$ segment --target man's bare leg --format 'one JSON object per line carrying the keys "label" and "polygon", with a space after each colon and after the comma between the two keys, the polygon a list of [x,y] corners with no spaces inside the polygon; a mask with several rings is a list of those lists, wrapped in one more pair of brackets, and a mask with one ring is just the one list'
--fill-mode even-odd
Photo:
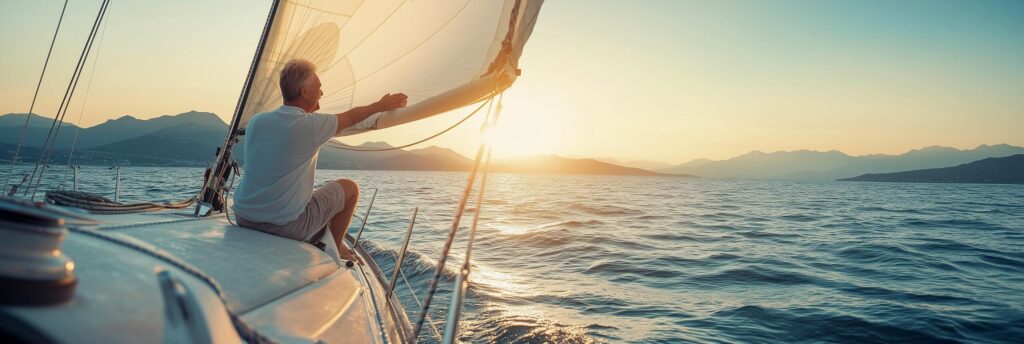
{"label": "man's bare leg", "polygon": [[355,253],[344,244],[344,240],[354,214],[359,197],[359,189],[357,184],[353,181],[346,179],[340,179],[335,182],[341,185],[344,192],[345,201],[342,211],[331,218],[329,228],[335,240],[340,257],[347,260],[353,261],[357,261]]}

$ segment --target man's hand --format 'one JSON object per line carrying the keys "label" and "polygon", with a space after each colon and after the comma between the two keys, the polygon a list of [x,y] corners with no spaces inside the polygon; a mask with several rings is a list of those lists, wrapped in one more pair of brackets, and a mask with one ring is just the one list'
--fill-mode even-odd
{"label": "man's hand", "polygon": [[405,107],[407,104],[407,96],[402,93],[390,94],[390,93],[383,96],[376,104],[379,112],[390,111],[399,108]]}
{"label": "man's hand", "polygon": [[337,129],[335,136],[341,135],[343,130],[362,121],[376,113],[389,111],[406,106],[408,97],[403,93],[390,94],[390,93],[385,95],[377,102],[366,106],[356,107],[342,113],[336,114],[338,123]]}

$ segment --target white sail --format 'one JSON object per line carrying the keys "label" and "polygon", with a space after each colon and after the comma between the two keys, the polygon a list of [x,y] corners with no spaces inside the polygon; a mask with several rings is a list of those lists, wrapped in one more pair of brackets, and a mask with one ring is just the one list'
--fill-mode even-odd
{"label": "white sail", "polygon": [[341,113],[353,107],[372,103],[387,93],[403,92],[409,96],[407,108],[376,115],[346,130],[345,135],[384,128],[428,117],[470,104],[493,93],[501,75],[514,80],[520,54],[531,32],[542,0],[416,0],[354,0],[344,1],[287,0],[279,2],[238,126],[243,128],[252,114],[272,110],[282,104],[278,76],[285,63],[293,59],[306,59],[316,64],[323,86],[320,113]]}

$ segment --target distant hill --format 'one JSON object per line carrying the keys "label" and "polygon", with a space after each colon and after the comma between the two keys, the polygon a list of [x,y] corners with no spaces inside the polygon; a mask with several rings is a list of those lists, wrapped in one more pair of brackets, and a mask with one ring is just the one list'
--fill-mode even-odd
{"label": "distant hill", "polygon": [[638,168],[652,171],[656,171],[670,168],[674,165],[666,162],[646,160],[625,160],[612,158],[608,157],[609,158],[595,158],[595,160],[615,165]]}
{"label": "distant hill", "polygon": [[[51,164],[66,164],[75,128],[80,130],[74,156],[75,164],[170,166],[207,166],[213,159],[216,148],[222,144],[228,126],[213,113],[191,111],[186,113],[143,120],[130,116],[122,116],[88,128],[78,128],[68,124],[63,127],[55,149],[50,160]],[[326,148],[321,149],[318,162],[318,168],[329,169],[435,171],[467,171],[473,161],[450,149],[433,146],[419,149],[364,152]],[[620,166],[591,159],[570,159],[553,156],[543,156],[495,162],[492,170],[500,172],[535,173],[641,175],[663,175],[647,170]],[[27,163],[38,161],[43,141],[52,123],[52,118],[33,115],[30,119],[28,139],[20,154],[20,160]],[[26,117],[24,114],[8,114],[0,117],[0,159],[8,160],[12,157]],[[235,157],[244,165],[245,137],[235,148]],[[366,142],[358,148],[393,148],[385,142]]]}
{"label": "distant hill", "polygon": [[[619,175],[655,176],[662,175],[670,175],[641,169],[610,164],[592,159],[574,159],[564,158],[552,155],[502,160],[496,161],[490,170],[497,172],[522,173],[567,174]],[[691,175],[677,175],[683,177],[694,177]]]}
{"label": "distant hill", "polygon": [[[83,130],[79,139],[79,146],[85,149],[106,145],[116,142],[151,134],[164,129],[174,127],[191,127],[200,131],[219,130],[221,134],[220,140],[223,140],[228,125],[213,113],[191,111],[182,114],[162,116],[146,120],[141,120],[131,116],[123,116]],[[178,134],[185,134],[185,131],[179,130]]]}
{"label": "distant hill", "polygon": [[1017,154],[1012,156],[997,158],[988,158],[969,163],[951,167],[878,174],[866,174],[851,178],[839,179],[845,181],[901,182],[961,183],[1009,183],[1020,184],[1024,183],[1024,154]]}
{"label": "distant hill", "polygon": [[883,173],[953,166],[990,157],[999,157],[1017,154],[1024,154],[1024,148],[1003,144],[996,145],[982,145],[973,149],[963,150],[948,147],[934,146],[914,150],[898,155],[889,155],[879,154],[859,156],[851,156],[835,150],[825,152],[805,150],[767,153],[755,151],[730,159],[717,161],[705,159],[699,159],[665,169],[656,170],[660,172],[694,174],[702,177],[727,178],[776,179],[832,180],[851,177],[869,173]]}
{"label": "distant hill", "polygon": [[[56,140],[55,149],[70,149],[75,138],[76,130],[78,128],[76,150],[88,150],[116,142],[130,139],[153,133],[168,127],[181,126],[188,126],[226,131],[227,125],[214,113],[190,111],[182,114],[162,116],[146,120],[142,120],[129,116],[122,116],[88,128],[79,128],[67,122],[62,125]],[[25,136],[25,146],[34,147],[42,147],[54,119],[33,114],[30,118],[29,124]],[[0,116],[0,143],[18,144],[25,121],[25,114],[8,114]]]}
{"label": "distant hill", "polygon": [[110,143],[90,149],[90,150],[135,155],[141,155],[164,158],[185,163],[192,161],[212,161],[215,156],[216,148],[222,144],[227,127],[219,128],[182,124],[164,128],[136,137]]}
{"label": "distant hill", "polygon": [[[25,120],[28,114],[15,114],[13,113],[0,116],[0,143],[8,143],[16,145],[21,138],[24,131],[25,145],[31,147],[42,147],[53,123],[53,118],[49,118],[33,114],[29,117],[30,119],[27,127],[25,127]],[[71,146],[75,131],[78,127],[68,123],[63,123],[60,127],[56,144],[57,149],[64,149]]]}
{"label": "distant hill", "polygon": [[[0,116],[0,127],[18,127],[19,129],[25,125],[26,113],[11,113]],[[28,127],[44,127],[49,128],[52,124],[52,118],[43,117],[37,114],[32,114],[29,120]],[[68,122],[64,125],[70,125]]]}

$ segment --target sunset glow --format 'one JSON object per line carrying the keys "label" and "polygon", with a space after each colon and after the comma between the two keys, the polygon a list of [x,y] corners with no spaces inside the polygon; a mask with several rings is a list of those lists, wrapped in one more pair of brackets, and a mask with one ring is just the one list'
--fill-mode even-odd
{"label": "sunset glow", "polygon": [[[1024,145],[1024,97],[1024,40],[1024,24],[1015,15],[1022,10],[1019,3],[984,2],[962,7],[952,3],[863,1],[837,3],[789,1],[767,3],[658,1],[641,4],[609,2],[553,1],[546,4],[520,62],[523,74],[505,94],[504,108],[494,143],[496,157],[542,154],[680,163],[697,158],[724,159],[754,150],[838,150],[851,154],[898,153],[935,144],[963,148],[999,143]],[[70,112],[84,111],[80,125],[87,127],[128,114],[143,119],[195,110],[214,112],[226,120],[234,109],[269,3],[184,1],[172,3],[144,2],[114,3],[99,47],[99,55],[87,102],[77,97]],[[11,47],[0,72],[0,112],[26,112],[61,3],[56,1],[22,2],[2,15],[0,44]],[[41,90],[36,112],[52,117],[98,2],[73,2]],[[382,140],[394,145],[412,142],[448,127],[469,110],[465,109],[412,125],[344,139],[349,145]],[[439,145],[470,156],[479,142],[480,116],[449,133],[415,148]]]}

